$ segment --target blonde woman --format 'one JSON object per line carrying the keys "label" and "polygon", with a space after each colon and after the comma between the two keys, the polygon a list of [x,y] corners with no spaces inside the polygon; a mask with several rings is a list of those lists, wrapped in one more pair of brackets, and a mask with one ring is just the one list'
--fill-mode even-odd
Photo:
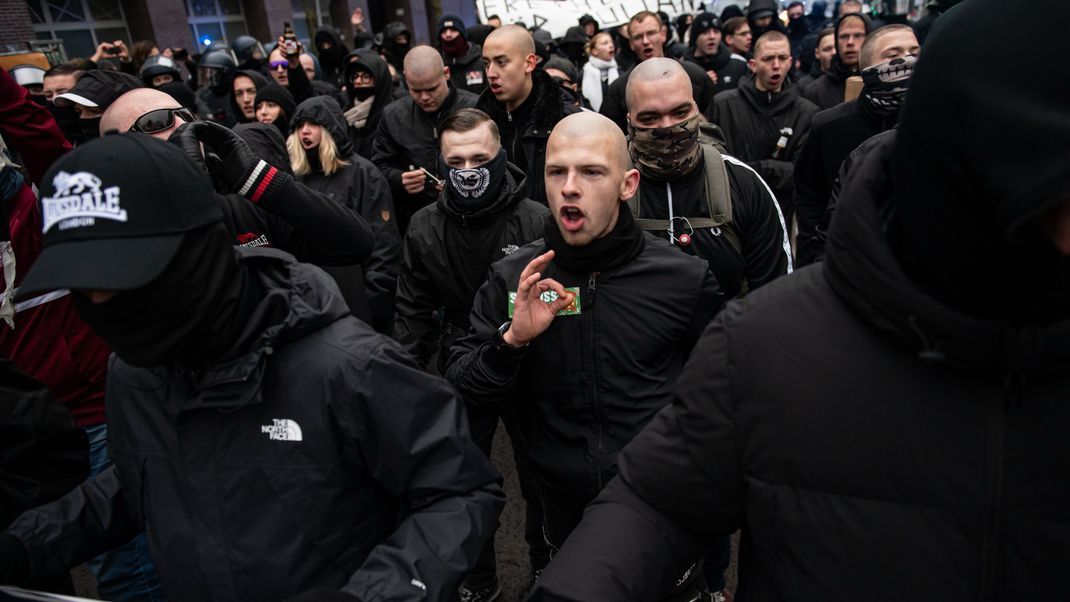
{"label": "blonde woman", "polygon": [[615,46],[612,38],[607,32],[600,32],[589,40],[585,49],[589,57],[583,68],[582,85],[580,89],[594,111],[598,111],[609,85],[619,77],[619,70],[615,58]]}
{"label": "blonde woman", "polygon": [[[363,264],[363,284],[372,318],[372,325],[380,332],[388,332],[393,316],[393,299],[400,256],[400,238],[394,217],[392,197],[387,181],[373,164],[353,151],[342,110],[332,97],[321,96],[308,99],[298,105],[291,120],[291,133],[286,143],[294,175],[298,181],[359,213],[370,226],[375,239],[372,255]],[[354,272],[343,267],[328,270],[345,290],[344,280]]]}

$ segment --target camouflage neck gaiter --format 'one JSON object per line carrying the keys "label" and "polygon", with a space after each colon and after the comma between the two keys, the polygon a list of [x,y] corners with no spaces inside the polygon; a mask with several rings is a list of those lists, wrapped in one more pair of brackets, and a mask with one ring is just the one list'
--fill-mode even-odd
{"label": "camouflage neck gaiter", "polygon": [[633,162],[642,174],[662,180],[674,179],[690,173],[697,164],[701,155],[701,147],[699,143],[699,131],[700,113],[696,114],[690,118],[673,126],[661,128],[642,128],[629,123],[629,151]]}

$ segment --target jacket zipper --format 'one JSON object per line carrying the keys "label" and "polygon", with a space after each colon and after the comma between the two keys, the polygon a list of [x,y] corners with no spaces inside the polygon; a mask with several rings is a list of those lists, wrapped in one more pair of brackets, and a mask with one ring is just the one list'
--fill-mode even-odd
{"label": "jacket zipper", "polygon": [[986,507],[986,525],[983,540],[983,565],[980,601],[996,600],[996,583],[1001,544],[999,533],[999,526],[1004,500],[1004,473],[1007,417],[1021,405],[1024,385],[1020,374],[1012,371],[1007,374],[1004,385],[1004,398],[992,404],[992,411],[990,419],[991,456],[989,481],[990,485]]}
{"label": "jacket zipper", "polygon": [[[595,470],[598,492],[604,487],[602,468],[604,452],[604,428],[598,390],[598,379],[596,334],[595,313],[590,311],[587,322],[590,329],[591,375],[590,383],[596,430],[596,445]],[[597,273],[589,273],[587,292],[587,298],[582,301],[581,312],[586,313],[593,308],[595,298]]]}

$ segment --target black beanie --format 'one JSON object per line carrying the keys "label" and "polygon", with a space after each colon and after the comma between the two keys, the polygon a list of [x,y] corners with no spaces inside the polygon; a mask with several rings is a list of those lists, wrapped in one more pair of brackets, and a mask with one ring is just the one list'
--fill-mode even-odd
{"label": "black beanie", "polygon": [[719,32],[722,28],[720,19],[712,13],[705,12],[698,15],[691,24],[689,38],[688,42],[690,46],[695,46],[697,37],[703,33],[711,29],[717,29]]}
{"label": "black beanie", "polygon": [[467,29],[462,19],[456,15],[448,14],[443,16],[439,19],[435,37],[440,37],[443,30],[447,28],[451,28],[456,30],[460,33],[461,37],[468,41]]}
{"label": "black beanie", "polygon": [[296,105],[295,101],[291,93],[285,88],[275,83],[272,83],[259,89],[254,101],[254,107],[256,107],[263,101],[270,101],[279,105],[285,113],[287,119],[293,116]]}

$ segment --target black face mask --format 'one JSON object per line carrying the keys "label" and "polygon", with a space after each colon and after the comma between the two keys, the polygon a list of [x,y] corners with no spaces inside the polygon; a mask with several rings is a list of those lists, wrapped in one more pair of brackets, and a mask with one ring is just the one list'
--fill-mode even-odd
{"label": "black face mask", "polygon": [[355,87],[353,90],[355,99],[359,102],[362,102],[375,95],[376,89],[373,85],[368,87]]}
{"label": "black face mask", "polygon": [[642,231],[635,222],[630,209],[626,203],[620,203],[617,223],[609,233],[582,246],[572,246],[565,241],[561,233],[557,222],[552,215],[548,215],[544,223],[544,239],[548,248],[556,252],[553,261],[569,272],[580,274],[584,273],[608,271],[629,263],[641,253],[645,246],[645,239]]}
{"label": "black face mask", "polygon": [[99,127],[100,128],[101,117],[95,117],[93,118],[80,118],[78,123],[82,136],[87,140],[91,140],[100,137]]}
{"label": "black face mask", "polygon": [[73,294],[74,305],[82,319],[128,364],[145,367],[178,364],[193,367],[205,366],[224,357],[234,347],[245,321],[240,318],[244,285],[247,279],[246,271],[238,262],[225,227],[221,223],[188,232],[177,253],[161,276],[144,287],[119,293],[105,303],[93,304],[82,294]]}
{"label": "black face mask", "polygon": [[466,211],[474,210],[488,205],[496,200],[507,170],[507,152],[502,148],[494,158],[478,167],[465,169],[450,168],[441,155],[439,157],[439,172],[445,176],[448,200],[453,207]]}
{"label": "black face mask", "polygon": [[45,107],[52,115],[64,136],[71,142],[77,144],[85,141],[80,125],[80,120],[73,107],[61,107],[56,105],[52,102],[46,102]]}

